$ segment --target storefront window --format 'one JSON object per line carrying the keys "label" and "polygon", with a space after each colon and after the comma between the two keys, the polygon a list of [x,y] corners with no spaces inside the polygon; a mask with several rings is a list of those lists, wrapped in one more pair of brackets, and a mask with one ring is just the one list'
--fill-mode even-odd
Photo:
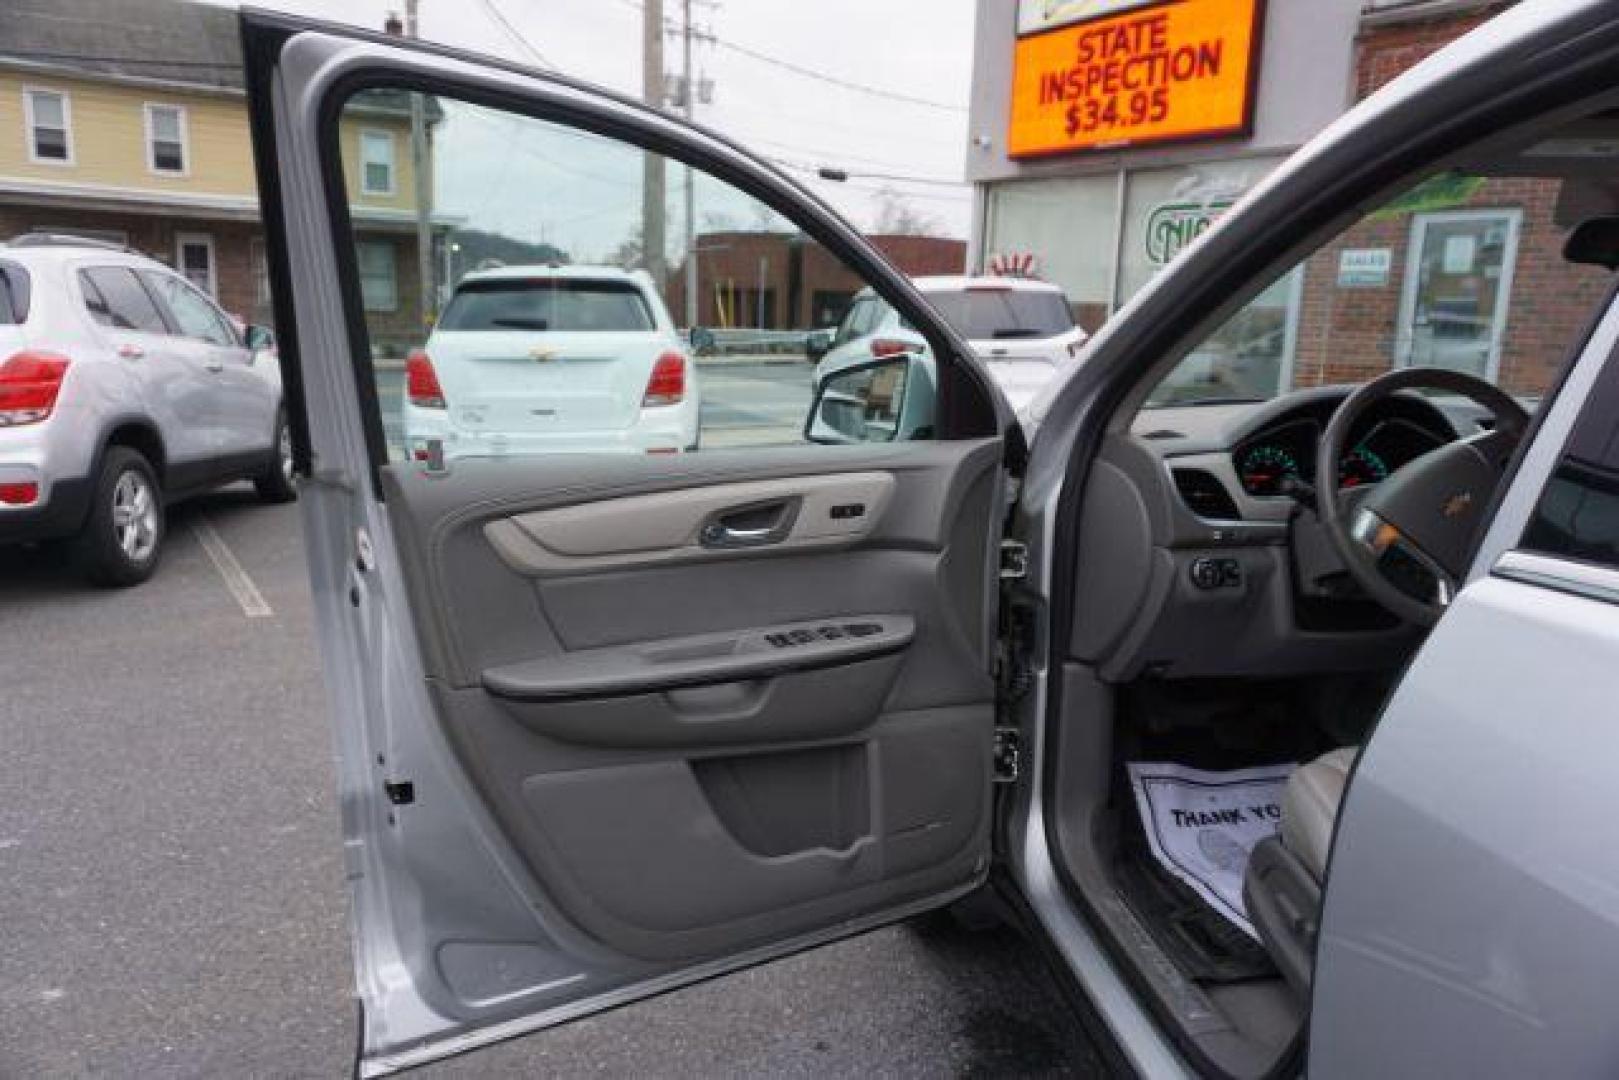
{"label": "storefront window", "polygon": [[992,257],[1029,253],[1035,256],[1035,273],[1063,288],[1079,324],[1092,331],[1110,314],[1118,182],[1116,173],[1090,177],[1008,182],[990,189],[989,208],[984,251],[986,266]]}

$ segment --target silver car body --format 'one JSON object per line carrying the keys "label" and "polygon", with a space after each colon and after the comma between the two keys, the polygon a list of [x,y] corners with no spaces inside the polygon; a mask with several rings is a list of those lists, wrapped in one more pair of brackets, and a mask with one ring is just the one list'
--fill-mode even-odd
{"label": "silver car body", "polygon": [[272,454],[281,391],[279,371],[271,357],[257,357],[240,343],[220,345],[179,335],[99,325],[88,312],[79,272],[109,266],[142,272],[213,305],[175,272],[148,257],[95,245],[54,244],[47,246],[0,246],[0,260],[23,267],[31,279],[29,312],[22,325],[0,326],[0,361],[26,348],[64,355],[70,363],[52,414],[41,422],[0,427],[0,483],[38,483],[39,500],[27,506],[0,505],[0,539],[46,539],[72,532],[82,517],[82,505],[62,507],[64,499],[82,504],[104,447],[116,430],[134,427],[149,433],[161,448],[160,471],[171,494],[204,488],[220,479],[248,474]]}
{"label": "silver car body", "polygon": [[[1619,333],[1619,312],[1610,309],[1524,454],[1463,592],[1411,665],[1358,764],[1338,821],[1305,1059],[1296,1064],[1311,1075],[1609,1075],[1618,1056],[1606,988],[1619,957],[1619,862],[1600,829],[1612,783],[1611,685],[1619,663],[1619,583],[1612,572],[1512,551],[1526,516]],[[520,1033],[875,925],[954,898],[957,887],[692,964],[626,963],[528,898],[535,883],[489,814],[434,718],[394,520],[373,495],[356,385],[342,353],[348,325],[334,249],[342,240],[324,215],[319,131],[327,91],[363,74],[511,96],[539,115],[561,114],[680,147],[684,156],[742,179],[863,260],[861,242],[812,196],[718,138],[588,87],[330,29],[257,15],[249,30],[249,88],[260,136],[261,178],[287,212],[276,271],[296,305],[309,442],[320,463],[304,503],[316,607],[339,743],[344,827],[355,914],[357,987],[366,1012],[362,1070],[375,1075]],[[1193,339],[1242,302],[1242,290],[1345,219],[1351,209],[1513,116],[1535,120],[1539,92],[1556,104],[1619,57],[1619,5],[1609,0],[1531,0],[1374,95],[1265,181],[1095,335],[1075,372],[1043,401],[1017,510],[1029,571],[1021,586],[1047,606],[1059,600],[1076,547],[1072,510],[1095,443],[1115,417],[1119,387],[1149,388]],[[1020,782],[1006,790],[1004,829],[995,838],[1013,886],[1124,1064],[1150,1077],[1191,1075],[1197,1066],[1152,1012],[1061,876],[1045,786],[1062,641],[1045,641],[1028,694],[998,721],[1021,730]],[[867,262],[884,295],[900,302],[982,390],[985,371],[898,274]],[[482,992],[444,997],[454,963]],[[426,797],[394,816],[403,776]],[[813,446],[783,465],[814,472]],[[1014,421],[997,398],[994,421],[1003,434]],[[444,613],[417,612],[436,633]]]}

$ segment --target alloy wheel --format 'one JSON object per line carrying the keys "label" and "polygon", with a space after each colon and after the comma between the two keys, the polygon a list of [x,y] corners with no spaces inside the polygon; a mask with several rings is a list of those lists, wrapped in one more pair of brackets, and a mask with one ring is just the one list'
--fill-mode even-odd
{"label": "alloy wheel", "polygon": [[151,556],[157,544],[159,525],[159,510],[155,491],[146,477],[137,470],[128,469],[119,476],[113,491],[112,522],[117,543],[127,558],[133,562],[143,562]]}

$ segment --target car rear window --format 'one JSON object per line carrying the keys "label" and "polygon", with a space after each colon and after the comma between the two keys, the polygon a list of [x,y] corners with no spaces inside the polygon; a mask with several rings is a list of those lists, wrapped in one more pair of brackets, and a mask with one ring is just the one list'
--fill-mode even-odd
{"label": "car rear window", "polygon": [[18,264],[9,262],[0,262],[0,325],[18,325],[27,321],[30,304],[31,279],[25,268]]}
{"label": "car rear window", "polygon": [[647,331],[654,328],[653,317],[639,288],[623,282],[549,278],[524,278],[477,281],[464,284],[456,293],[439,321],[439,329],[454,331],[497,331],[508,330],[601,332],[624,331]]}
{"label": "car rear window", "polygon": [[970,340],[983,340],[1050,337],[1070,331],[1074,324],[1066,301],[1060,292],[983,288],[960,291],[926,293],[927,298],[964,337]]}

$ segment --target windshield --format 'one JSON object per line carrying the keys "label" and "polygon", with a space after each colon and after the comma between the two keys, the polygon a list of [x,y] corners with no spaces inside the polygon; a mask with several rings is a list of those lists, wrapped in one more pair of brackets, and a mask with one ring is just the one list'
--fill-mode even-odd
{"label": "windshield", "polygon": [[639,289],[632,284],[612,281],[550,278],[514,278],[468,282],[459,289],[439,321],[440,331],[489,331],[512,330],[605,332],[620,331],[650,331],[654,325],[652,315]]}
{"label": "windshield", "polygon": [[1016,290],[1011,288],[970,288],[963,291],[925,293],[926,297],[950,324],[968,340],[989,340],[1052,337],[1069,331],[1074,325],[1066,300],[1059,291]]}
{"label": "windshield", "polygon": [[1563,220],[1564,181],[1538,177],[1443,173],[1425,180],[1358,220],[1280,277],[1195,346],[1149,395],[1147,407],[1267,400],[1300,387],[1359,384],[1392,367],[1431,365],[1480,377],[1527,401],[1544,395],[1592,309],[1612,282],[1604,269],[1564,261],[1562,243],[1577,219]]}

